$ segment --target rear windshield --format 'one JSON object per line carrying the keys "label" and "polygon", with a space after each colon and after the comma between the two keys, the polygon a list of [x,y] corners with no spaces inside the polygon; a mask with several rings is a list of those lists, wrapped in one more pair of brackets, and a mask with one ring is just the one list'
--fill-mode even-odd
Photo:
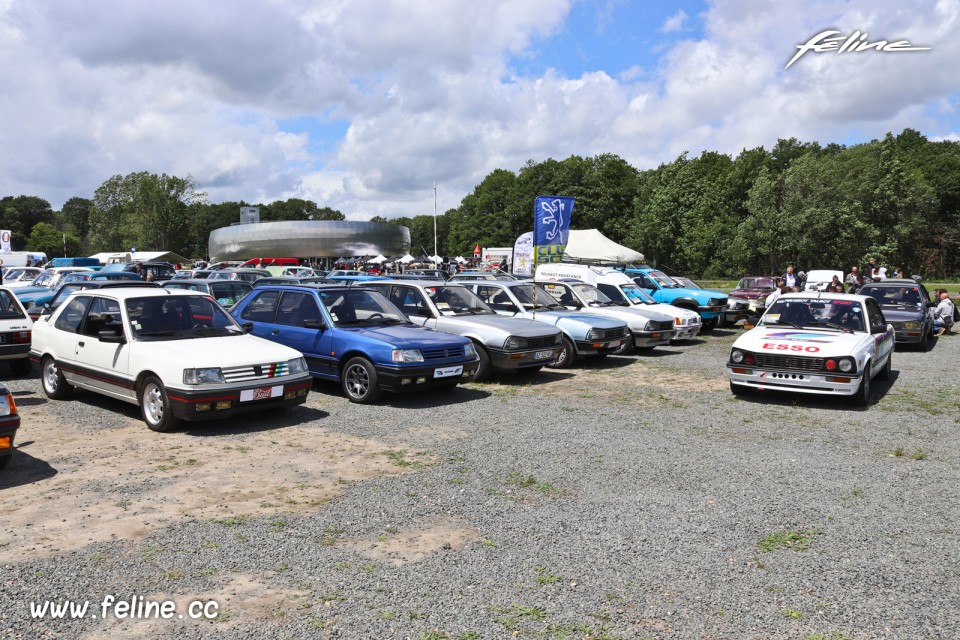
{"label": "rear windshield", "polygon": [[4,290],[0,292],[0,318],[6,319],[21,318],[26,317],[20,306],[10,292]]}

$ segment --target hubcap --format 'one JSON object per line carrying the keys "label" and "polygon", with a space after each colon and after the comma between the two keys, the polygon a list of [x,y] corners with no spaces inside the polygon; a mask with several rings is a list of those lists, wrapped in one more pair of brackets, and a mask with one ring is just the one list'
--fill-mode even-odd
{"label": "hubcap", "polygon": [[51,391],[56,391],[58,384],[58,370],[56,364],[51,360],[46,365],[44,374],[44,381],[47,387]]}
{"label": "hubcap", "polygon": [[143,410],[148,420],[153,424],[157,424],[163,420],[163,402],[162,395],[159,388],[156,385],[152,384],[145,389],[143,396]]}
{"label": "hubcap", "polygon": [[355,398],[361,398],[366,395],[370,384],[369,377],[363,366],[354,366],[347,370],[346,378],[348,393]]}

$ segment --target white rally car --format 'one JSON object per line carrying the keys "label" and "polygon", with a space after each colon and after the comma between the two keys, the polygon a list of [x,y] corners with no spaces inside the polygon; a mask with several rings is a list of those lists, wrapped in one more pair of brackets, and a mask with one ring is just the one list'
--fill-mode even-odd
{"label": "white rally car", "polygon": [[768,309],[755,328],[740,336],[733,345],[726,368],[732,393],[740,395],[755,389],[850,396],[861,406],[869,404],[871,380],[875,376],[885,380],[889,377],[895,341],[894,328],[885,321],[881,309],[874,299],[868,296],[808,292],[783,295]]}
{"label": "white rally car", "polygon": [[118,288],[77,290],[49,315],[43,315],[34,323],[30,358],[40,364],[42,390],[52,399],[65,399],[75,386],[140,406],[146,425],[154,431],[169,431],[182,420],[206,420],[226,417],[249,410],[275,410],[305,402],[312,380],[301,352],[248,334],[210,295],[159,288]]}

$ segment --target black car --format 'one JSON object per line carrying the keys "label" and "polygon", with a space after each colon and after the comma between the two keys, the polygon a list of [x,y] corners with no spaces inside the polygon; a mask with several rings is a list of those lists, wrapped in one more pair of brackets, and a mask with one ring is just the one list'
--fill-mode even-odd
{"label": "black car", "polygon": [[34,322],[42,315],[52,313],[73,291],[97,288],[140,287],[150,287],[155,288],[161,286],[157,283],[135,280],[92,280],[68,282],[60,286],[50,301],[39,306],[32,307],[26,311]]}
{"label": "black car", "polygon": [[[169,262],[157,261],[146,261],[142,263],[144,272],[140,275],[146,280],[149,273],[150,277],[149,280],[156,281],[165,281],[173,279],[176,275],[176,271],[173,265]],[[121,271],[128,272],[136,272],[136,262],[131,262],[123,265]]]}
{"label": "black car", "polygon": [[0,469],[6,468],[13,454],[15,436],[20,424],[20,419],[13,396],[4,385],[0,382]]}
{"label": "black car", "polygon": [[885,318],[894,327],[897,345],[912,344],[925,348],[932,344],[933,336],[933,318],[929,309],[936,304],[931,301],[928,293],[923,285],[911,279],[888,279],[866,284],[857,293],[872,297],[880,304]]}

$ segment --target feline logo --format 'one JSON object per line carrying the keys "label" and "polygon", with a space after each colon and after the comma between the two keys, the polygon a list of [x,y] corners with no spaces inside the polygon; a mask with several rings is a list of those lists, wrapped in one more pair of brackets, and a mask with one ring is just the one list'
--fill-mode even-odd
{"label": "feline logo", "polygon": [[845,53],[860,52],[873,49],[879,52],[896,53],[912,51],[924,51],[931,50],[931,47],[925,47],[913,46],[908,40],[899,40],[895,41],[879,40],[872,43],[867,40],[868,36],[866,32],[855,31],[849,36],[843,36],[839,30],[826,30],[810,38],[806,43],[796,46],[798,51],[783,69],[787,69],[802,56],[809,51],[817,53],[835,51],[839,54]]}

